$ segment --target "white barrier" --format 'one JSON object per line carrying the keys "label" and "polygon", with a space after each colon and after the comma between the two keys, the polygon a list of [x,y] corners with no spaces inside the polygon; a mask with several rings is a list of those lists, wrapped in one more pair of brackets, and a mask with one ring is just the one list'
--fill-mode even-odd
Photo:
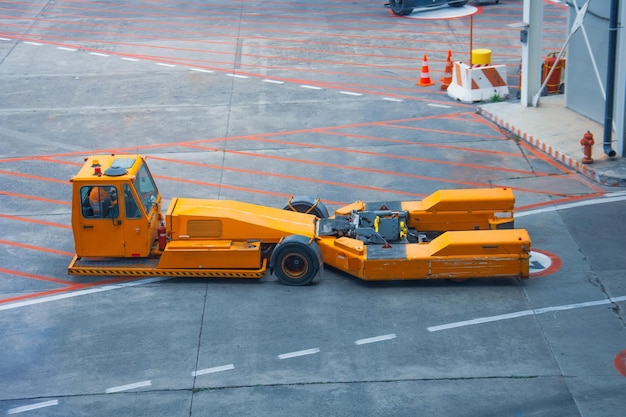
{"label": "white barrier", "polygon": [[471,68],[468,64],[455,62],[451,82],[447,89],[448,95],[453,98],[459,101],[469,103],[480,101],[498,101],[509,97],[509,91],[507,83],[506,65],[490,65]]}

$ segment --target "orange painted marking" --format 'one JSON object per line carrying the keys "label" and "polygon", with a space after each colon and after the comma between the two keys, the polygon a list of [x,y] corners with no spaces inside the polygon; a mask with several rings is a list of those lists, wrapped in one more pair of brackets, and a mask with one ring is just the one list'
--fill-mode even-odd
{"label": "orange painted marking", "polygon": [[20,217],[18,216],[8,215],[0,213],[0,217],[3,218],[30,223],[34,223],[42,225],[62,228],[67,229],[71,229],[71,226],[69,225],[44,221],[31,218]]}
{"label": "orange painted marking", "polygon": [[41,281],[52,282],[57,284],[66,285],[74,285],[73,282],[45,276],[33,274],[21,271],[12,270],[4,268],[0,268],[0,273],[3,273],[7,275],[20,276],[18,277],[33,279]]}
{"label": "orange painted marking", "polygon": [[548,275],[556,272],[562,267],[562,262],[560,258],[556,255],[550,252],[544,250],[540,250],[535,248],[531,248],[531,252],[537,252],[542,254],[546,256],[550,259],[551,263],[547,268],[535,273],[530,273],[530,278],[536,278]]}
{"label": "orange painted marking", "polygon": [[28,195],[9,192],[0,190],[0,195],[5,195],[18,198],[40,201],[50,203],[71,206],[71,202],[49,199],[43,197]]}
{"label": "orange painted marking", "polygon": [[623,376],[626,376],[626,350],[624,350],[617,354],[614,359],[614,366],[617,371]]}
{"label": "orange painted marking", "polygon": [[11,241],[3,240],[0,239],[0,244],[15,247],[19,247],[25,249],[33,250],[50,253],[65,256],[74,256],[74,254],[70,252],[62,251],[54,249],[43,247],[25,244]]}

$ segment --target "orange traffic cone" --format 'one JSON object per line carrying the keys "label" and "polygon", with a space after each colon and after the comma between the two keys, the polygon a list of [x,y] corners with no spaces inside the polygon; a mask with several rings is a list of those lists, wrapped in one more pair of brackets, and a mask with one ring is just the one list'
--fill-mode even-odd
{"label": "orange traffic cone", "polygon": [[447,57],[447,61],[445,70],[444,77],[441,78],[441,90],[446,90],[450,84],[452,80],[452,69],[453,65],[452,60],[452,54],[450,50],[449,49]]}
{"label": "orange traffic cone", "polygon": [[431,80],[427,61],[428,61],[427,56],[428,55],[424,54],[423,61],[422,69],[421,72],[420,79],[416,84],[416,85],[425,87],[434,85],[435,83]]}

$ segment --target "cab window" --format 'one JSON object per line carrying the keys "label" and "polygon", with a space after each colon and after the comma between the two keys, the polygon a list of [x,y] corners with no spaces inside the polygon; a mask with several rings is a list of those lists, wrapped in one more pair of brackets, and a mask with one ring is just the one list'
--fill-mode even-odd
{"label": "cab window", "polygon": [[131,190],[130,186],[127,184],[123,184],[124,196],[124,200],[125,214],[126,218],[134,219],[135,218],[141,218],[142,214],[139,207],[134,195]]}
{"label": "cab window", "polygon": [[85,186],[80,188],[82,213],[84,217],[93,218],[115,218],[119,216],[119,209],[117,205],[117,188],[113,186]]}
{"label": "cab window", "polygon": [[135,188],[140,199],[142,205],[147,213],[150,213],[158,195],[158,190],[148,169],[145,163],[138,169],[134,183]]}

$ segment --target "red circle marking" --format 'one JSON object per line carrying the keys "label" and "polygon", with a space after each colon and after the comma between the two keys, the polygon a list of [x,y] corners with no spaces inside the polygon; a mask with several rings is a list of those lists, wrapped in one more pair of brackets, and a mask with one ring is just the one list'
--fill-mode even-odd
{"label": "red circle marking", "polygon": [[562,267],[562,262],[560,258],[556,255],[550,252],[544,250],[540,250],[532,247],[531,251],[537,252],[542,254],[550,258],[551,262],[549,266],[545,269],[535,273],[530,273],[529,276],[531,278],[535,278],[540,277],[551,274],[558,271]]}
{"label": "red circle marking", "polygon": [[614,366],[619,373],[623,376],[626,376],[626,350],[623,351],[617,354],[614,360]]}

